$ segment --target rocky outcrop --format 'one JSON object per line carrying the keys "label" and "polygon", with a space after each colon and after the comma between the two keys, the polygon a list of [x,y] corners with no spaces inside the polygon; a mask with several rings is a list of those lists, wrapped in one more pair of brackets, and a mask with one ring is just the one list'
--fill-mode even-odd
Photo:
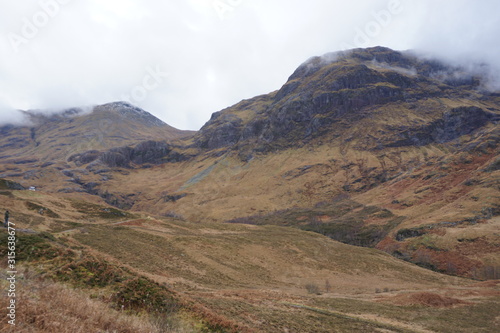
{"label": "rocky outcrop", "polygon": [[129,168],[135,165],[142,166],[148,164],[159,164],[167,162],[177,162],[185,160],[191,157],[175,150],[174,147],[165,142],[151,141],[146,141],[136,145],[135,147],[128,146],[113,148],[104,152],[93,150],[78,154],[72,155],[67,161],[73,162],[78,166],[87,165],[87,168],[96,171],[104,166],[112,168],[117,167]]}
{"label": "rocky outcrop", "polygon": [[100,157],[102,153],[96,150],[91,150],[89,151],[73,155],[68,158],[68,162],[74,162],[77,166],[81,166],[90,163],[94,161]]}
{"label": "rocky outcrop", "polygon": [[223,112],[219,112],[213,114],[210,120],[201,130],[205,134],[197,139],[197,145],[201,148],[210,150],[234,145],[239,141],[242,133],[242,120],[236,116],[231,114],[224,114]]}
{"label": "rocky outcrop", "polygon": [[31,130],[27,127],[22,127],[11,125],[6,125],[4,126],[0,126],[0,151],[5,151],[19,149],[27,147],[33,144],[33,141],[31,137]]}
{"label": "rocky outcrop", "polygon": [[443,143],[451,141],[460,137],[471,133],[484,126],[491,121],[496,118],[496,115],[477,107],[458,107],[445,112],[441,118],[427,125],[420,127],[405,129],[398,135],[401,139],[386,145],[388,147],[417,146],[421,146],[433,143]]}

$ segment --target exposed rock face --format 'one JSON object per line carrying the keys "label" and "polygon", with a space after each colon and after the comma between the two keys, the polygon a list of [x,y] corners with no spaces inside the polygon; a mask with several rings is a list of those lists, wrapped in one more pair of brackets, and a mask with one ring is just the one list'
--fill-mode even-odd
{"label": "exposed rock face", "polygon": [[136,165],[153,164],[158,164],[168,162],[175,162],[185,160],[187,157],[173,150],[172,146],[165,142],[150,141],[146,141],[136,145],[135,147],[128,146],[113,148],[105,152],[101,152],[94,150],[71,156],[68,161],[80,166],[91,163],[89,167],[94,168],[95,165],[104,165],[108,167],[121,167],[130,168],[132,163]]}
{"label": "exposed rock face", "polygon": [[162,142],[147,141],[139,144],[135,147],[126,147],[114,148],[102,154],[99,159],[104,164],[110,167],[129,167],[131,163],[139,164],[150,163],[159,163],[163,157],[164,157],[170,152],[170,148],[166,143]]}
{"label": "exposed rock face", "polygon": [[448,142],[470,133],[484,126],[496,117],[494,114],[477,107],[459,107],[450,110],[444,113],[442,118],[434,121],[428,125],[417,128],[406,129],[399,135],[402,139],[386,146],[390,147],[413,146],[421,146],[433,143],[441,143]]}
{"label": "exposed rock face", "polygon": [[[242,122],[240,118],[231,114],[226,114],[219,112],[213,114],[210,120],[204,128],[207,128],[206,133],[202,138],[197,141],[198,147],[206,149],[215,149],[236,144],[240,139],[242,128]],[[213,130],[209,130],[208,127],[212,127]]]}
{"label": "exposed rock face", "polygon": [[496,116],[477,107],[447,108],[441,118],[411,111],[419,101],[440,97],[466,98],[480,85],[480,79],[462,69],[448,66],[437,61],[422,60],[408,53],[397,52],[386,48],[377,47],[336,53],[309,59],[292,74],[285,85],[277,92],[247,100],[214,114],[196,136],[195,142],[199,148],[212,149],[236,147],[241,148],[250,144],[257,151],[287,147],[292,143],[296,145],[329,133],[329,137],[363,118],[372,117],[373,109],[397,106],[408,110],[416,117],[421,117],[424,123],[392,129],[402,137],[388,146],[412,144],[423,145],[433,142],[446,142],[470,133],[491,121]]}
{"label": "exposed rock face", "polygon": [[455,108],[445,113],[443,119],[437,123],[432,135],[436,142],[440,143],[453,140],[463,135],[469,134],[479,128],[484,126],[496,116],[477,107],[458,107],[460,108]]}
{"label": "exposed rock face", "polygon": [[32,132],[27,128],[21,128],[16,126],[10,125],[0,126],[0,137],[5,139],[0,141],[0,151],[6,151],[12,149],[20,149],[28,146],[33,143],[32,136]]}
{"label": "exposed rock face", "polygon": [[79,154],[73,155],[69,157],[68,162],[75,162],[76,165],[79,166],[86,164],[87,164],[94,161],[101,156],[101,152],[100,152],[96,150],[92,150]]}

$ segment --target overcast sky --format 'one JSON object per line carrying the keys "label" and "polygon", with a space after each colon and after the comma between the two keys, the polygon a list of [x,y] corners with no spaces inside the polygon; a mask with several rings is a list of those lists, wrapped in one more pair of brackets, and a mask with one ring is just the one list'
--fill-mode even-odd
{"label": "overcast sky", "polygon": [[126,100],[148,111],[174,127],[197,130],[207,121],[212,113],[245,99],[279,89],[298,66],[310,57],[348,48],[382,45],[399,50],[416,49],[456,61],[466,59],[491,62],[500,69],[500,0],[469,1],[463,0],[199,0],[28,0],[19,1],[0,0],[0,122],[15,119],[13,109],[60,108]]}

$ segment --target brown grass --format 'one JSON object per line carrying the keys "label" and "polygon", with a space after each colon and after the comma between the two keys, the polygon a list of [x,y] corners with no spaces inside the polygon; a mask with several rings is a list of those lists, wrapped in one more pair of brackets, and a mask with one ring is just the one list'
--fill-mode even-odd
{"label": "brown grass", "polygon": [[[46,281],[24,280],[22,284],[18,285],[18,303],[16,323],[15,327],[8,325],[2,327],[1,332],[31,332],[50,333],[59,332],[63,333],[114,332],[133,333],[162,332],[159,328],[148,321],[147,317],[131,316],[112,309],[106,304],[98,300],[91,299],[82,292],[77,291],[60,284]],[[2,297],[1,303],[2,313],[6,307],[7,297]]]}
{"label": "brown grass", "polygon": [[471,304],[460,299],[444,296],[442,296],[435,293],[427,292],[420,292],[418,293],[401,294],[390,298],[387,301],[397,305],[421,305],[430,307],[441,308],[454,307],[452,306]]}

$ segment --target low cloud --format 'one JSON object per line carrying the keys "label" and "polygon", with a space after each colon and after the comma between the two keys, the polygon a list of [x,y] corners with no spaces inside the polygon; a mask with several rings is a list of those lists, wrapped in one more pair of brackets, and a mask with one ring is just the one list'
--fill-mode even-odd
{"label": "low cloud", "polygon": [[11,108],[1,107],[0,105],[0,126],[10,125],[19,126],[27,126],[31,124],[29,120],[28,116],[21,111],[12,109]]}
{"label": "low cloud", "polygon": [[375,59],[371,60],[371,65],[377,68],[392,70],[401,74],[409,76],[415,76],[417,75],[417,71],[414,67],[409,68],[405,68],[396,66],[393,66],[389,64],[384,62],[380,62]]}
{"label": "low cloud", "polygon": [[436,61],[448,66],[448,69],[440,70],[430,74],[432,77],[446,83],[457,83],[461,82],[466,83],[476,78],[480,79],[480,89],[484,92],[496,92],[500,91],[500,61],[492,60],[487,54],[481,55],[478,53],[462,53],[461,55],[450,53],[446,53],[438,51],[425,51],[420,50],[409,52],[413,55],[427,61]]}
{"label": "low cloud", "polygon": [[94,109],[94,106],[87,106],[67,108],[52,108],[44,109],[24,110],[20,110],[14,109],[9,106],[4,105],[0,104],[0,126],[10,125],[17,126],[33,126],[33,121],[31,115],[37,115],[49,117],[53,116],[62,115],[66,117],[77,117],[92,113]]}

